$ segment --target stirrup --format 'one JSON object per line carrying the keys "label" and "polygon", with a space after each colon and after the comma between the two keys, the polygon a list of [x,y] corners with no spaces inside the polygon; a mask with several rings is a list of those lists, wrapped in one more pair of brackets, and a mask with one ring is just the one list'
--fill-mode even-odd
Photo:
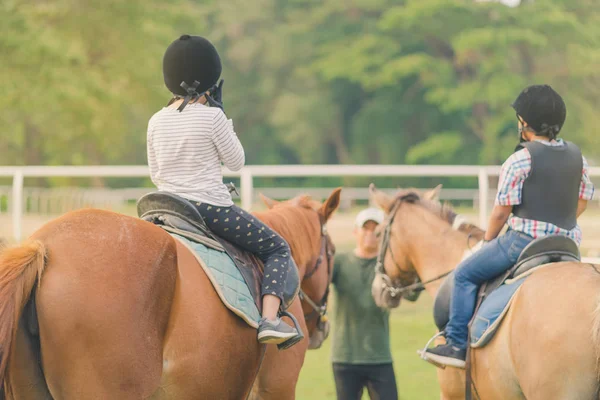
{"label": "stirrup", "polygon": [[298,333],[297,335],[277,345],[279,350],[284,350],[289,348],[301,341],[304,337],[302,330],[296,318],[292,314],[282,310],[279,314],[279,317],[285,316],[289,317],[292,321],[294,326]]}
{"label": "stirrup", "polygon": [[433,360],[428,357],[426,351],[429,347],[432,342],[439,337],[445,335],[445,331],[441,331],[433,336],[426,344],[424,348],[421,350],[417,350],[417,354],[419,354],[420,358],[430,363],[439,368],[444,369],[446,368],[446,365],[441,364]]}

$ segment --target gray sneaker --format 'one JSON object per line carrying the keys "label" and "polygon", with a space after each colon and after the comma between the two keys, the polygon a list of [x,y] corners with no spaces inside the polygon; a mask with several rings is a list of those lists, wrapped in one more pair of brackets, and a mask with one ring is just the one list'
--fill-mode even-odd
{"label": "gray sneaker", "polygon": [[265,318],[262,318],[259,323],[258,334],[258,341],[261,343],[276,344],[280,344],[298,335],[298,331],[284,322],[278,317],[274,322]]}
{"label": "gray sneaker", "polygon": [[430,348],[425,351],[426,361],[430,360],[442,366],[449,366],[464,369],[466,364],[466,349],[462,349],[452,345],[451,343],[446,343],[448,344],[439,345],[433,348]]}

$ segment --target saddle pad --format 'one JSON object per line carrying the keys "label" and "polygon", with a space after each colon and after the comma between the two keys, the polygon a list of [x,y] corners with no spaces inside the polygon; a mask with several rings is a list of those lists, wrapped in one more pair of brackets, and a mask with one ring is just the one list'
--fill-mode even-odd
{"label": "saddle pad", "polygon": [[193,242],[177,234],[170,233],[172,237],[179,241],[192,252],[210,280],[225,306],[242,319],[252,327],[257,329],[261,315],[255,303],[252,295],[242,275],[232,260],[227,253],[212,249],[202,244]]}
{"label": "saddle pad", "polygon": [[493,337],[510,307],[512,300],[523,282],[525,278],[514,280],[511,284],[503,284],[487,296],[481,305],[471,325],[470,331],[471,339],[470,347],[475,348],[484,347]]}

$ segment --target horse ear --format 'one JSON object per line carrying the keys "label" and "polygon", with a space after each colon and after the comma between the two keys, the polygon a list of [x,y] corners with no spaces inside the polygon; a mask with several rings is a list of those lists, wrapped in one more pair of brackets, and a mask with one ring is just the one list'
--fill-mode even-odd
{"label": "horse ear", "polygon": [[276,205],[280,203],[280,202],[270,198],[261,193],[259,193],[259,195],[264,204],[270,209],[274,207]]}
{"label": "horse ear", "polygon": [[423,195],[424,199],[434,201],[438,201],[439,199],[441,190],[443,185],[439,183],[435,188],[428,191]]}
{"label": "horse ear", "polygon": [[393,197],[392,197],[385,193],[377,189],[374,184],[371,183],[369,187],[370,199],[373,203],[383,210],[389,212],[391,208],[394,201]]}
{"label": "horse ear", "polygon": [[336,188],[331,194],[321,207],[319,212],[323,217],[326,222],[329,219],[335,210],[339,207],[340,203],[340,199],[341,193],[342,188]]}

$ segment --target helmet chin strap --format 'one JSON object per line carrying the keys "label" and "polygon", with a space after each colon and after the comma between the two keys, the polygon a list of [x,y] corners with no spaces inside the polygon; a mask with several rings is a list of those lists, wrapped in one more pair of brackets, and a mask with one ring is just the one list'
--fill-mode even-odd
{"label": "helmet chin strap", "polygon": [[200,95],[197,91],[198,86],[199,88],[200,82],[196,81],[190,86],[184,81],[182,81],[180,85],[188,94],[184,97],[184,100],[177,110],[181,112],[191,100],[194,100],[200,97]]}
{"label": "helmet chin strap", "polygon": [[209,90],[206,96],[207,101],[211,107],[217,107],[224,111],[222,96],[222,88],[224,81],[222,78],[219,83],[214,85]]}

